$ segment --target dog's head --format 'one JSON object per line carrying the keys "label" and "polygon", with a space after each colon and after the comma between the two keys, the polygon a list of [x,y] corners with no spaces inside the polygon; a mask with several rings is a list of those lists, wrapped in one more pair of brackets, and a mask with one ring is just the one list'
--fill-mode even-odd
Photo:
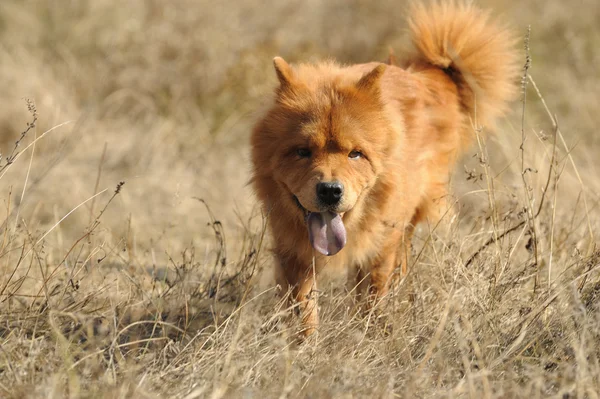
{"label": "dog's head", "polygon": [[[346,230],[344,224],[344,216],[347,212],[362,213],[357,208],[363,206],[366,194],[375,184],[387,150],[391,123],[386,117],[379,87],[386,66],[380,64],[365,73],[349,71],[331,64],[313,66],[303,65],[294,69],[281,58],[274,58],[275,68],[280,84],[276,92],[275,103],[266,116],[255,128],[252,141],[255,176],[259,193],[262,199],[272,203],[276,201],[294,211],[306,223],[311,243],[315,249],[326,255],[333,255],[343,248],[346,242]],[[267,194],[264,185],[277,187],[276,195],[271,189]]]}

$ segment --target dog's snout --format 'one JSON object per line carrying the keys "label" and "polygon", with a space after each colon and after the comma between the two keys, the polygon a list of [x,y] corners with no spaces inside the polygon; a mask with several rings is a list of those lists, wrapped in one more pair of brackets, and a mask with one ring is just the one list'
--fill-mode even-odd
{"label": "dog's snout", "polygon": [[320,202],[327,206],[335,205],[340,202],[343,195],[343,185],[339,182],[322,182],[317,184],[316,188],[317,196]]}

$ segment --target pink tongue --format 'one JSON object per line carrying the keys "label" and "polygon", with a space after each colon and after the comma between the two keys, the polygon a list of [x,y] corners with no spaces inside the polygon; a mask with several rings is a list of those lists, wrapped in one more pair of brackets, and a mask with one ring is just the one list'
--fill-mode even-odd
{"label": "pink tongue", "polygon": [[322,254],[329,256],[334,255],[342,249],[346,243],[346,231],[341,217],[339,214],[327,211],[322,213],[314,212],[309,213],[307,220],[310,241],[313,247]]}

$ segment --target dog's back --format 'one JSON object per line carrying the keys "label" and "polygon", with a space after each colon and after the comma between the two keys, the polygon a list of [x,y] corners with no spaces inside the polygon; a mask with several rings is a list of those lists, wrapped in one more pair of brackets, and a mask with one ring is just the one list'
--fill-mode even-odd
{"label": "dog's back", "polygon": [[[404,70],[414,83],[416,100],[406,94],[406,76],[398,76],[394,79],[388,78],[390,96],[400,96],[407,105],[402,111],[405,120],[407,140],[412,141],[412,148],[419,153],[412,158],[428,170],[421,177],[422,199],[413,219],[413,225],[427,218],[437,219],[446,207],[447,186],[448,176],[458,156],[474,142],[475,129],[484,126],[489,129],[506,110],[508,105],[518,92],[518,53],[515,49],[516,39],[510,30],[490,19],[490,14],[469,4],[448,1],[425,4],[415,2],[411,7],[408,22],[414,52],[403,59]],[[388,76],[399,75],[391,67]]]}

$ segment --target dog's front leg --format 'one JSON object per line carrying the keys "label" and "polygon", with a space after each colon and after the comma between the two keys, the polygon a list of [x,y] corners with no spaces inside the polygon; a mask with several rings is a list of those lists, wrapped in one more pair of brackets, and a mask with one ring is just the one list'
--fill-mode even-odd
{"label": "dog's front leg", "polygon": [[356,303],[359,304],[366,294],[367,295],[370,277],[369,272],[364,270],[362,266],[355,264],[348,267],[348,271],[346,287],[348,292],[354,294],[353,297]]}
{"label": "dog's front leg", "polygon": [[396,260],[396,251],[389,249],[391,250],[386,251],[377,258],[371,269],[370,296],[370,301],[374,303],[385,296],[388,292],[393,272],[397,265]]}
{"label": "dog's front leg", "polygon": [[393,272],[399,265],[401,268],[402,276],[406,274],[407,255],[406,247],[405,236],[401,231],[395,230],[386,241],[381,252],[371,265],[370,299],[370,301],[374,303],[385,296],[388,292],[393,278]]}
{"label": "dog's front leg", "polygon": [[302,329],[301,334],[306,337],[316,332],[318,325],[318,314],[316,288],[316,280],[315,271],[310,262],[302,262],[294,258],[280,258],[279,271],[277,278],[278,282],[285,291],[290,294],[290,301],[293,306],[295,311],[301,318]]}

